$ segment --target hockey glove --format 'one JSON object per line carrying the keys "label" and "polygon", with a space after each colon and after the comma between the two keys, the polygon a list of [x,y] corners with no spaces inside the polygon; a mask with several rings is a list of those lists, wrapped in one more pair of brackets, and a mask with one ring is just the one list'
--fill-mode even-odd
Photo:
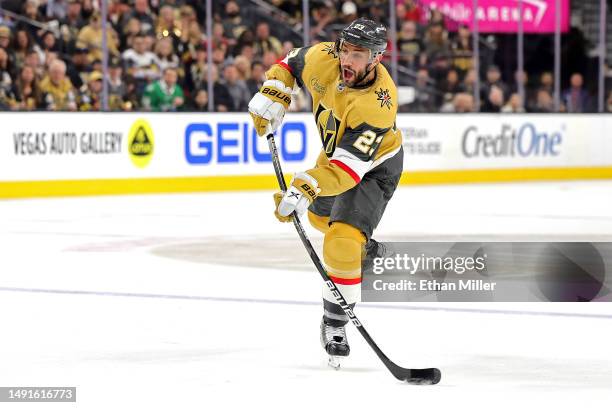
{"label": "hockey glove", "polygon": [[260,90],[250,101],[248,107],[249,112],[253,120],[256,131],[259,136],[263,136],[268,132],[274,132],[280,125],[291,101],[291,88],[287,87],[281,80],[266,80]]}
{"label": "hockey glove", "polygon": [[317,181],[313,177],[306,173],[296,173],[289,188],[285,193],[281,192],[274,193],[274,199],[276,206],[275,215],[280,222],[291,222],[291,215],[295,212],[298,217],[304,214],[307,209],[320,192]]}

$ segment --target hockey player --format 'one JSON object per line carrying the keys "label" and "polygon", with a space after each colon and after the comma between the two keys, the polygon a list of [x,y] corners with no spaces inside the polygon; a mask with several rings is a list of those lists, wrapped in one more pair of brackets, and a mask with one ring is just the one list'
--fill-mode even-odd
{"label": "hockey player", "polygon": [[[294,211],[299,217],[308,210],[308,219],[314,227],[324,233],[323,259],[330,278],[337,286],[352,308],[360,297],[362,253],[376,250],[376,243],[371,236],[398,184],[402,170],[403,157],[401,132],[396,128],[397,91],[387,70],[380,63],[387,44],[386,27],[367,19],[359,18],[343,29],[335,43],[325,42],[309,47],[295,49],[266,72],[266,81],[248,105],[258,134],[263,136],[278,128],[290,103],[292,90],[303,86],[310,92],[313,102],[313,112],[323,147],[314,168],[295,174],[290,185],[285,193],[279,192],[274,195],[276,206],[275,214],[280,221],[289,222]],[[349,320],[325,284],[323,290],[324,311],[321,326],[321,342],[335,368],[339,367],[339,357],[348,356],[350,351],[344,327]]]}

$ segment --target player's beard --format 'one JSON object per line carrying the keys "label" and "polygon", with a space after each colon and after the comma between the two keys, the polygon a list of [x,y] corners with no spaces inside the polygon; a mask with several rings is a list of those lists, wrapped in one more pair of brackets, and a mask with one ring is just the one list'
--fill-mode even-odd
{"label": "player's beard", "polygon": [[[355,72],[354,70],[340,66],[342,82],[348,87],[352,87],[362,82],[366,75],[366,70],[359,72]],[[347,79],[346,74],[350,72],[350,75]]]}

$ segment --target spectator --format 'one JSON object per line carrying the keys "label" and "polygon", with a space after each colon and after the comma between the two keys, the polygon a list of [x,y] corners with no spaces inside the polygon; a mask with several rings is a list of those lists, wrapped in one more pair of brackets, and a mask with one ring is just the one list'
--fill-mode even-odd
{"label": "spectator", "polygon": [[468,27],[464,25],[459,25],[458,31],[456,39],[452,42],[451,46],[454,66],[463,74],[473,67],[473,48],[471,35]]}
{"label": "spectator", "polygon": [[136,81],[132,78],[127,77],[125,81],[126,89],[126,94],[124,98],[124,102],[122,106],[123,111],[129,112],[132,111],[137,111],[141,110],[141,102],[140,93],[136,91],[137,87]]}
{"label": "spectator", "polygon": [[323,38],[325,42],[329,36],[326,29],[329,25],[335,18],[333,9],[327,5],[323,3],[319,4],[315,4],[311,11],[312,19],[311,25],[310,38],[317,42],[317,38]]}
{"label": "spectator", "polygon": [[30,66],[34,71],[37,78],[40,79],[44,76],[45,72],[44,66],[41,63],[40,54],[36,50],[32,50],[27,53],[24,63],[24,65]]}
{"label": "spectator", "polygon": [[126,25],[122,28],[120,39],[121,49],[124,50],[133,47],[133,39],[138,35],[142,33],[140,20],[134,17],[133,17],[128,20]]}
{"label": "spectator", "polygon": [[72,83],[66,76],[66,65],[62,60],[56,59],[50,65],[48,75],[41,81],[40,86],[41,91],[44,95],[44,104],[48,110],[59,111],[67,110],[76,111],[77,107],[75,94]]}
{"label": "spectator", "polygon": [[430,86],[430,78],[427,70],[422,68],[417,73],[417,77],[415,87],[415,101],[407,107],[409,112],[418,113],[431,112],[435,111],[435,102],[431,87]]}
{"label": "spectator", "polygon": [[40,40],[42,52],[46,55],[50,52],[54,52],[57,53],[61,51],[60,43],[58,45],[55,35],[50,31],[46,31],[42,33]]}
{"label": "spectator", "polygon": [[439,83],[438,92],[444,97],[442,98],[453,101],[454,95],[464,90],[460,82],[458,73],[456,69],[449,69],[445,79]]}
{"label": "spectator", "polygon": [[71,59],[71,63],[67,65],[67,74],[75,88],[80,89],[84,84],[91,70],[90,64],[88,62],[88,49],[81,45],[77,45]]}
{"label": "spectator", "polygon": [[451,102],[443,106],[441,110],[442,113],[468,113],[474,111],[474,99],[473,95],[463,92],[455,94]]}
{"label": "spectator", "polygon": [[463,88],[466,93],[474,94],[475,90],[477,75],[476,71],[474,68],[470,68],[465,75],[463,82]]}
{"label": "spectator", "polygon": [[369,7],[365,13],[367,14],[369,19],[382,24],[389,28],[389,24],[386,18],[388,11],[388,2],[383,2],[379,0],[377,2],[376,0],[365,4]]}
{"label": "spectator", "polygon": [[12,76],[9,72],[8,55],[5,49],[0,48],[0,110],[7,110],[10,108],[12,97],[13,99],[12,90]]}
{"label": "spectator", "polygon": [[158,40],[169,37],[171,40],[173,46],[177,46],[180,40],[181,34],[181,28],[175,18],[175,10],[173,6],[169,4],[164,4],[160,9],[159,16],[155,32]]}
{"label": "spectator", "polygon": [[24,65],[27,53],[34,49],[33,39],[30,36],[28,30],[20,29],[15,32],[14,41],[12,47],[14,53],[15,59],[15,64],[17,69],[20,69]]}
{"label": "spectator", "polygon": [[79,31],[84,27],[85,23],[81,16],[82,7],[80,2],[77,0],[67,0],[67,9],[65,17],[60,20],[60,30],[63,43],[66,44],[66,50],[70,53],[74,48]]}
{"label": "spectator", "polygon": [[213,48],[223,47],[229,54],[229,50],[237,43],[237,39],[229,39],[224,36],[223,24],[219,23],[214,23],[212,32],[213,44]]}
{"label": "spectator", "polygon": [[573,73],[570,79],[570,88],[563,92],[562,97],[563,102],[568,113],[583,113],[592,111],[591,98],[587,91],[583,87],[583,76],[578,73]]}
{"label": "spectator", "polygon": [[436,23],[431,25],[430,25],[426,33],[425,40],[425,47],[427,55],[428,60],[431,60],[433,56],[442,55],[450,55],[450,46],[447,38],[447,34],[442,23]]}
{"label": "spectator", "polygon": [[405,11],[403,15],[398,14],[398,17],[406,21],[411,21],[415,23],[420,23],[422,19],[423,11],[420,6],[418,6],[414,0],[404,0],[403,5]]}
{"label": "spectator", "polygon": [[271,0],[272,4],[273,4],[278,8],[286,13],[290,16],[287,22],[290,24],[294,24],[301,21],[301,2],[297,0]]}
{"label": "spectator", "polygon": [[66,17],[67,11],[67,0],[55,0],[51,1],[44,2],[39,8],[42,12],[47,18],[49,20],[57,19],[58,21]]}
{"label": "spectator", "polygon": [[[35,21],[42,23],[43,21],[42,17],[39,12],[37,0],[26,0],[23,5],[23,15],[29,19]],[[32,38],[38,38],[38,28],[31,24],[21,21],[17,25],[17,29],[23,28],[29,32]]]}
{"label": "spectator", "polygon": [[251,65],[251,77],[247,81],[247,86],[249,90],[249,93],[252,97],[260,89],[266,79],[265,74],[265,70],[263,64],[259,61],[254,61]]}
{"label": "spectator", "polygon": [[240,49],[239,55],[242,56],[246,58],[250,61],[252,61],[256,59],[255,53],[253,45],[246,44],[240,47]]}
{"label": "spectator", "polygon": [[82,3],[81,14],[84,20],[89,20],[95,11],[93,1],[96,1],[94,0],[82,0],[81,3]]}
{"label": "spectator", "polygon": [[295,48],[295,45],[290,41],[284,41],[282,45],[281,57],[286,56],[289,52]]}
{"label": "spectator", "polygon": [[251,96],[244,81],[240,80],[238,75],[238,71],[235,65],[229,64],[224,67],[223,75],[224,79],[220,82],[227,88],[233,103],[229,108],[229,111],[237,111],[235,112],[247,111],[248,104]]}
{"label": "spectator", "polygon": [[226,60],[226,49],[222,47],[218,47],[218,48],[213,49],[213,54],[212,58],[213,62],[217,67],[221,67],[225,64]]}
{"label": "spectator", "polygon": [[10,48],[11,36],[11,31],[9,27],[4,26],[0,26],[0,48],[1,48],[8,52],[9,48]]}
{"label": "spectator", "polygon": [[237,56],[234,60],[234,64],[237,69],[239,79],[245,82],[250,78],[251,74],[251,65],[249,61],[243,56]]}
{"label": "spectator", "polygon": [[487,100],[490,94],[491,88],[495,86],[500,89],[503,93],[504,99],[508,92],[508,88],[505,83],[501,79],[501,73],[499,67],[492,65],[488,67],[486,75],[486,80],[482,86],[481,91],[481,99]]}
{"label": "spectator", "polygon": [[240,14],[240,7],[236,1],[231,0],[226,3],[225,8],[225,18],[223,20],[224,34],[226,38],[238,39],[248,26],[243,20]]}
{"label": "spectator", "polygon": [[153,52],[147,50],[147,44],[144,34],[138,34],[133,41],[133,47],[125,51],[122,56],[128,75],[135,79],[137,90],[139,94],[149,81],[159,77],[159,73],[158,68],[159,64],[157,58]]}
{"label": "spectator", "polygon": [[512,93],[507,103],[502,107],[501,112],[504,113],[525,113],[525,111],[521,97],[518,93]]}
{"label": "spectator", "polygon": [[256,54],[261,56],[270,51],[274,52],[277,57],[279,57],[282,51],[282,45],[280,41],[275,37],[270,35],[269,24],[265,22],[261,22],[257,25],[257,29],[256,29],[254,46]]}
{"label": "spectator", "polygon": [[492,113],[496,113],[501,112],[502,107],[504,104],[504,95],[503,91],[498,85],[493,85],[488,88],[488,93],[486,99],[485,99],[480,112]]}
{"label": "spectator", "polygon": [[606,104],[606,111],[610,113],[612,113],[612,91],[610,91],[608,95],[608,96]]}
{"label": "spectator", "polygon": [[531,108],[531,112],[538,113],[549,113],[554,111],[554,106],[553,99],[550,93],[544,88],[540,88],[536,93],[536,100],[535,105]]}
{"label": "spectator", "polygon": [[17,79],[14,83],[12,93],[14,99],[11,108],[14,110],[33,111],[40,107],[41,98],[39,86],[34,71],[31,67],[24,65],[21,70]]}
{"label": "spectator", "polygon": [[[89,57],[90,61],[98,59],[102,60],[102,41],[101,18],[99,13],[96,12],[91,16],[90,23],[82,28],[79,33],[77,39],[78,42],[84,44],[89,50]],[[118,38],[115,32],[111,27],[107,27],[107,45],[110,53],[114,55],[118,55]]]}
{"label": "spectator", "polygon": [[341,13],[338,17],[335,23],[336,24],[342,27],[346,26],[350,23],[357,18],[357,7],[355,3],[349,0],[343,3],[341,7]]}
{"label": "spectator", "polygon": [[275,64],[278,59],[278,55],[272,51],[269,51],[263,54],[262,62],[266,70],[270,69],[271,66]]}
{"label": "spectator", "polygon": [[79,111],[100,111],[101,105],[102,82],[103,76],[99,71],[93,71],[90,75],[87,81],[87,84],[80,89],[79,100]]}
{"label": "spectator", "polygon": [[179,77],[183,77],[184,75],[178,56],[174,53],[173,44],[171,37],[167,36],[158,40],[155,47],[155,55],[157,59],[157,63],[159,67],[159,71],[162,72],[169,67],[176,69],[179,75]]}
{"label": "spectator", "polygon": [[204,73],[206,70],[208,65],[206,48],[204,44],[200,44],[197,48],[195,60],[192,63],[187,74],[187,78],[186,82],[188,87],[191,89],[196,89],[201,87],[201,83],[205,80]]}
{"label": "spectator", "polygon": [[184,96],[183,91],[177,83],[178,77],[176,69],[172,68],[166,68],[161,79],[147,86],[142,99],[142,105],[144,109],[158,112],[163,111],[175,111],[180,110],[184,103]]}
{"label": "spectator", "polygon": [[227,88],[219,82],[218,68],[213,64],[209,69],[208,65],[202,73],[202,77],[198,81],[200,85],[198,89],[208,90],[208,84],[207,80],[208,76],[208,70],[210,70],[213,83],[214,105],[215,111],[222,112],[228,112],[234,104]]}
{"label": "spectator", "polygon": [[10,88],[14,74],[13,68],[9,59],[9,55],[6,49],[0,48],[0,87],[5,86]]}
{"label": "spectator", "polygon": [[[188,4],[184,4],[180,7],[179,16],[180,21],[179,26],[182,33],[189,27],[192,22],[196,22],[199,20],[198,15],[192,6]],[[198,2],[190,1],[196,8],[200,8],[203,5],[202,2]],[[200,21],[204,21],[204,18],[203,14],[201,19],[200,17]]]}
{"label": "spectator", "polygon": [[241,35],[238,38],[236,46],[234,48],[235,53],[242,54],[248,57],[248,55],[245,55],[245,49],[250,48],[246,52],[248,52],[253,58],[255,54],[254,45],[255,39],[255,35],[252,30],[248,29],[243,31]]}
{"label": "spectator", "polygon": [[202,32],[197,21],[191,21],[189,24],[188,29],[183,31],[178,49],[184,60],[195,59],[196,49],[204,42],[205,38]]}
{"label": "spectator", "polygon": [[548,71],[544,71],[540,76],[540,80],[539,89],[542,89],[548,92],[550,95],[554,94],[554,78],[552,73]]}
{"label": "spectator", "polygon": [[154,33],[154,24],[155,18],[151,12],[149,6],[149,0],[134,0],[134,8],[131,12],[126,14],[123,18],[121,23],[121,27],[125,27],[127,23],[131,18],[135,18],[140,21],[141,31],[145,33]]}
{"label": "spectator", "polygon": [[404,21],[401,26],[401,30],[398,35],[397,46],[399,53],[399,57],[400,63],[410,69],[415,70],[425,65],[427,62],[424,43],[417,35],[417,24],[413,21]]}
{"label": "spectator", "polygon": [[208,105],[209,101],[208,96],[208,92],[203,89],[198,89],[195,94],[189,106],[190,111],[203,112],[209,112]]}
{"label": "spectator", "polygon": [[126,97],[128,92],[127,85],[123,80],[122,75],[122,70],[123,72],[121,61],[118,57],[113,57],[109,63],[108,93],[109,95],[109,109],[114,111],[123,110],[125,107]]}

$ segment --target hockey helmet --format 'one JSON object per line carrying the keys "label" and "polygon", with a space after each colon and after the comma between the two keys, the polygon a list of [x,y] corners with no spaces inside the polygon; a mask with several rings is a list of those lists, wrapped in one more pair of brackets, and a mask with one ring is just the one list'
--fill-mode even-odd
{"label": "hockey helmet", "polygon": [[358,18],[352,22],[340,32],[338,40],[336,42],[336,51],[339,52],[343,42],[371,50],[371,59],[374,59],[376,56],[381,55],[385,52],[387,45],[387,30],[385,26],[372,20],[364,18]]}

